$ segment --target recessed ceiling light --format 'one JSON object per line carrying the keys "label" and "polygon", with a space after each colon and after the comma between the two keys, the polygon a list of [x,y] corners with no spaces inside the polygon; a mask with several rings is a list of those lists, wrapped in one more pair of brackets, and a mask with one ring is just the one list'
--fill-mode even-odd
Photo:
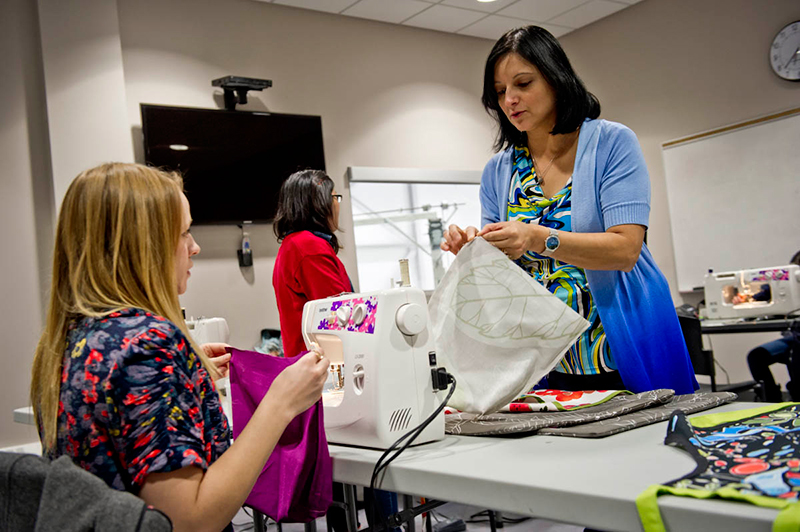
{"label": "recessed ceiling light", "polygon": [[478,2],[483,3],[488,3],[496,1],[497,0],[477,0]]}
{"label": "recessed ceiling light", "polygon": [[179,144],[172,144],[168,147],[172,150],[177,151],[185,151],[189,149],[187,145]]}

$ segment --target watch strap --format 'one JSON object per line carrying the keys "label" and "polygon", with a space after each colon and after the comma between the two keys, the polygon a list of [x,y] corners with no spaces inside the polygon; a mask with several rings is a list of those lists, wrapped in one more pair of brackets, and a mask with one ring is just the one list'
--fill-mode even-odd
{"label": "watch strap", "polygon": [[[540,255],[546,256],[550,256],[557,250],[560,245],[560,241],[559,234],[557,230],[553,228],[549,228],[549,233],[545,240],[545,246],[543,251]],[[556,242],[555,247],[549,247],[547,242],[554,238]]]}

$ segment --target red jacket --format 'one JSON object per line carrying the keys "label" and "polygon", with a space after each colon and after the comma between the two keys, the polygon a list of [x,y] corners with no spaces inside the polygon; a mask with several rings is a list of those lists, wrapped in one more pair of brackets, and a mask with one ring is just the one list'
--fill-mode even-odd
{"label": "red jacket", "polygon": [[303,307],[307,301],[324,298],[352,291],[352,286],[343,263],[339,260],[328,241],[306,230],[290,234],[283,239],[273,268],[273,285],[279,310],[281,335],[285,357],[292,357],[307,349],[302,337],[301,326]]}

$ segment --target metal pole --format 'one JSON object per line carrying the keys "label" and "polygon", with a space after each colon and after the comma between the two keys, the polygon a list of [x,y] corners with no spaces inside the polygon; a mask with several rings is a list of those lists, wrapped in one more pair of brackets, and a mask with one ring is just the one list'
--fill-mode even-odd
{"label": "metal pole", "polygon": [[[413,497],[409,495],[403,495],[403,510],[410,510],[414,507],[413,502]],[[415,518],[412,514],[409,520],[407,521],[406,532],[415,532]]]}
{"label": "metal pole", "polygon": [[344,493],[345,511],[346,523],[348,532],[356,532],[358,529],[356,498],[356,490],[354,485],[347,484],[343,484]]}
{"label": "metal pole", "polygon": [[257,510],[253,509],[254,532],[266,532],[266,528],[264,524],[264,515]]}

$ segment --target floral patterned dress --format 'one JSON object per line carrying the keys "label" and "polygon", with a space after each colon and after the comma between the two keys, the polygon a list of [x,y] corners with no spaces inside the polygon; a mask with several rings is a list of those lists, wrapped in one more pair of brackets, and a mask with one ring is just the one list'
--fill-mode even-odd
{"label": "floral patterned dress", "polygon": [[[590,326],[573,344],[555,369],[559,372],[568,374],[593,375],[615,371],[617,366],[612,355],[584,269],[528,250],[516,262],[536,280],[589,322]],[[557,229],[566,232],[572,231],[572,176],[566,185],[550,199],[544,193],[527,147],[514,147],[513,172],[508,197],[508,220],[517,220]]]}
{"label": "floral patterned dress", "polygon": [[213,383],[185,336],[176,325],[164,318],[140,309],[126,309],[101,318],[80,317],[70,325],[64,357],[58,417],[56,448],[48,457],[70,456],[76,464],[101,478],[113,488],[138,494],[148,474],[155,472],[167,472],[194,465],[206,470],[230,445],[231,433]]}

